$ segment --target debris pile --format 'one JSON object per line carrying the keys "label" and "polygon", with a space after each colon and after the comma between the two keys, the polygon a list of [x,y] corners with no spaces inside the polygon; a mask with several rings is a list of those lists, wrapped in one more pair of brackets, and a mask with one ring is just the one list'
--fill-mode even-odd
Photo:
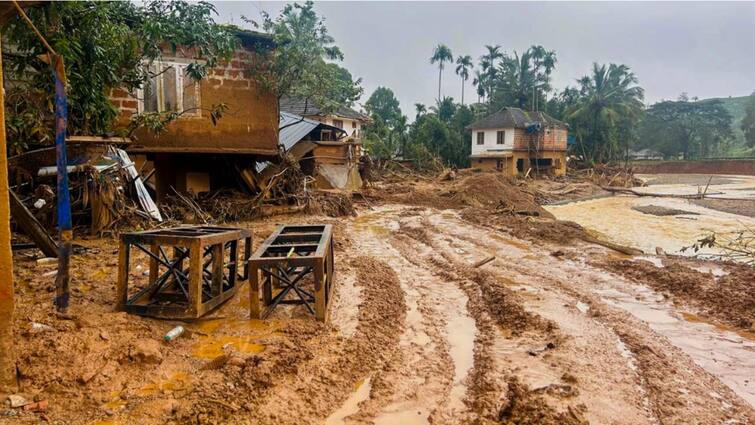
{"label": "debris pile", "polygon": [[[162,216],[129,156],[124,150],[109,145],[95,153],[88,154],[83,162],[68,166],[69,186],[74,223],[79,226],[89,226],[92,234],[99,235],[115,232],[120,229],[159,223],[163,221]],[[56,203],[56,193],[54,189],[57,170],[55,166],[43,166],[33,170],[25,169],[29,164],[13,163],[14,178],[11,182],[11,189],[23,207],[15,208],[13,216],[15,223],[31,236],[36,231],[28,228],[28,223],[36,220],[40,228],[49,232],[57,226],[55,213]]]}
{"label": "debris pile", "polygon": [[573,172],[579,177],[584,177],[591,181],[595,184],[602,187],[625,187],[623,188],[647,186],[645,182],[634,175],[633,168],[612,164],[599,164],[591,168],[576,170]]}

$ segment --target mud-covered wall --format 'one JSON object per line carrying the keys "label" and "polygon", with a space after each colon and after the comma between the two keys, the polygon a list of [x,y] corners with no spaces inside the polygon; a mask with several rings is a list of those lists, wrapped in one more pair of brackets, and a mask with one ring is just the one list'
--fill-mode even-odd
{"label": "mud-covered wall", "polygon": [[[157,135],[144,128],[137,130],[134,135],[135,142],[128,148],[128,152],[219,153],[236,153],[273,155],[277,153],[278,104],[277,97],[257,85],[250,70],[250,65],[260,57],[248,51],[240,49],[235,52],[232,60],[221,64],[210,71],[208,77],[199,82],[201,116],[182,116],[168,126],[165,131]],[[114,90],[111,95],[111,100],[119,110],[121,122],[126,124],[132,115],[138,112],[138,101],[135,95],[122,90]],[[214,126],[210,118],[210,111],[213,106],[225,103],[229,108]]]}
{"label": "mud-covered wall", "polygon": [[755,159],[729,159],[725,160],[709,160],[687,161],[633,161],[631,164],[635,173],[646,174],[672,174],[676,173],[683,174],[719,174],[742,175],[755,175]]}

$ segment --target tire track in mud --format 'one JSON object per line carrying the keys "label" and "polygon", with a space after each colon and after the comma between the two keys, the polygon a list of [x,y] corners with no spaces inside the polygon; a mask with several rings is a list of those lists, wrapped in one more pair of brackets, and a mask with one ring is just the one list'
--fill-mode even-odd
{"label": "tire track in mud", "polygon": [[377,393],[373,387],[368,399],[361,403],[359,412],[347,419],[360,422],[389,423],[458,423],[459,418],[470,416],[463,399],[467,392],[467,376],[474,364],[475,336],[476,323],[467,310],[468,303],[465,294],[455,284],[439,280],[431,271],[412,260],[412,254],[406,255],[388,229],[364,220],[357,220],[351,231],[358,249],[367,250],[391,265],[399,275],[408,306],[405,330],[398,348],[401,353],[393,371],[373,377],[373,382],[388,381],[393,383],[392,392]]}
{"label": "tire track in mud", "polygon": [[[476,317],[485,316],[489,324],[484,359],[476,368],[472,376],[478,379],[483,376],[486,381],[480,388],[472,387],[467,401],[477,407],[478,418],[476,422],[523,424],[584,424],[583,407],[571,404],[555,403],[522,383],[516,376],[516,371],[503,364],[501,356],[494,350],[495,342],[507,338],[499,329],[503,330],[511,337],[526,335],[530,342],[542,342],[559,339],[558,330],[553,323],[523,309],[512,291],[496,282],[494,276],[485,271],[474,269],[451,254],[439,243],[439,239],[449,240],[448,236],[422,216],[418,221],[405,215],[400,222],[398,236],[429,247],[422,259],[428,266],[434,268],[438,277],[454,281],[466,282],[465,289],[476,302]],[[540,390],[544,393],[552,389],[557,391],[569,386],[551,385]]]}
{"label": "tire track in mud", "polygon": [[[561,260],[554,260],[546,251],[541,253],[540,267],[533,267],[532,261],[527,261],[527,254],[519,257],[525,261],[506,263],[506,267],[495,267],[535,281],[549,290],[554,290],[575,300],[585,301],[590,307],[590,315],[593,320],[614,334],[621,347],[625,347],[631,363],[636,370],[635,379],[643,393],[646,407],[652,414],[649,420],[663,424],[710,423],[755,423],[753,409],[734,394],[732,390],[698,366],[686,355],[662,336],[656,333],[645,324],[619,308],[610,306],[581,285],[563,280],[563,276],[576,271],[559,264]],[[577,267],[580,273],[597,280],[606,275],[581,262]],[[488,247],[470,236],[468,231],[453,235],[480,248]],[[470,223],[465,225],[471,228],[480,227]],[[448,232],[443,232],[444,237],[448,238]],[[551,270],[557,270],[559,275],[554,274]]]}
{"label": "tire track in mud", "polygon": [[[370,374],[380,374],[384,368],[391,368],[406,314],[406,305],[397,275],[386,263],[372,257],[357,257],[341,265],[339,273],[348,273],[350,269],[356,276],[356,284],[360,289],[360,301],[358,307],[358,323],[353,336],[345,340],[332,329],[306,341],[300,349],[293,347],[287,348],[307,353],[307,360],[298,365],[293,373],[286,375],[267,391],[264,400],[253,409],[246,423],[302,424],[319,424],[350,395],[355,384]],[[379,391],[379,384],[372,387]]]}

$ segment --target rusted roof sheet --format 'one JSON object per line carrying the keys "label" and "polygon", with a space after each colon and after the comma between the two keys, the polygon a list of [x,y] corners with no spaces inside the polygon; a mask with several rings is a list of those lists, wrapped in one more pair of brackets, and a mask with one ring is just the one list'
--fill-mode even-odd
{"label": "rusted roof sheet", "polygon": [[541,111],[534,112],[532,111],[525,111],[519,108],[509,107],[505,107],[500,110],[481,119],[473,123],[466,128],[471,129],[483,129],[506,128],[527,128],[530,124],[539,123],[544,127],[551,127],[568,128],[568,124],[557,120],[553,118]]}

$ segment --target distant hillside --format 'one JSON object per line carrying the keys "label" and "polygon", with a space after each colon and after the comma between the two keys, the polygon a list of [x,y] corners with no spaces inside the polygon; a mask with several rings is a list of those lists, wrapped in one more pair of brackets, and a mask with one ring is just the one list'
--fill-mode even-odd
{"label": "distant hillside", "polygon": [[724,106],[731,115],[733,119],[732,124],[732,128],[736,141],[736,146],[732,154],[741,152],[744,148],[744,135],[741,129],[741,124],[745,114],[745,108],[750,96],[742,96],[738,97],[729,97],[704,99],[700,101],[703,102],[715,100],[719,100],[723,102]]}

